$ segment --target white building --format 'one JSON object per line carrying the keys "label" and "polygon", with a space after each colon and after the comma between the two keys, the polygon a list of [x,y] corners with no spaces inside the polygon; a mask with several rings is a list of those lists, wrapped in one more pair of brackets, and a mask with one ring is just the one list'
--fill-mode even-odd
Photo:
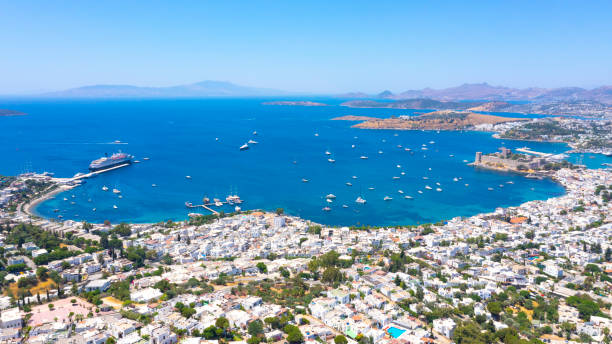
{"label": "white building", "polygon": [[443,335],[448,338],[452,338],[456,325],[454,321],[452,319],[448,318],[443,318],[445,319],[436,319],[433,321],[433,325],[434,331],[435,331]]}

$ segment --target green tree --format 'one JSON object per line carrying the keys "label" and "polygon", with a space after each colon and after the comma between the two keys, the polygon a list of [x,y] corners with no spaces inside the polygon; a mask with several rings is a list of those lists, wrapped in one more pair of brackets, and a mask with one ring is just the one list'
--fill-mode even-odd
{"label": "green tree", "polygon": [[262,321],[258,319],[257,320],[251,321],[248,325],[248,332],[251,336],[256,337],[263,335],[264,331],[264,326]]}
{"label": "green tree", "polygon": [[267,273],[267,268],[266,264],[262,262],[258,262],[256,265],[260,273]]}
{"label": "green tree", "polygon": [[334,343],[337,344],[348,344],[348,341],[346,337],[342,335],[337,335],[334,339]]}

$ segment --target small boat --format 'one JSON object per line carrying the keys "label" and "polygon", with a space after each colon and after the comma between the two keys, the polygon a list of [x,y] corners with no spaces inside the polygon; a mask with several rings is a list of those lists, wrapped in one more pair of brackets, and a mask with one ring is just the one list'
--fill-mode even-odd
{"label": "small boat", "polygon": [[422,177],[422,179],[426,180],[430,178],[427,177],[426,176]]}
{"label": "small boat", "polygon": [[68,199],[64,197],[63,200],[64,201],[68,201]]}
{"label": "small boat", "polygon": [[328,212],[332,210],[331,209],[330,207],[325,207],[321,210]]}
{"label": "small boat", "polygon": [[335,160],[331,158],[330,159],[329,157],[328,162],[333,163],[335,163]]}
{"label": "small boat", "polygon": [[426,147],[421,147],[422,150],[428,150],[428,148]]}
{"label": "small boat", "polygon": [[113,208],[115,209],[119,208],[115,205],[113,205]]}
{"label": "small boat", "polygon": [[508,181],[505,183],[510,184],[514,184],[514,182],[512,181]]}
{"label": "small boat", "polygon": [[454,155],[452,154],[450,154],[449,157],[454,157]]}
{"label": "small boat", "polygon": [[334,199],[337,197],[333,194],[329,194],[325,197],[328,199]]}
{"label": "small boat", "polygon": [[399,165],[396,165],[397,168],[401,168],[401,165],[397,164]]}
{"label": "small boat", "polygon": [[427,169],[430,171],[433,169],[430,167]]}
{"label": "small boat", "polygon": [[116,140],[112,143],[119,144],[123,143],[119,140]]}
{"label": "small boat", "polygon": [[303,177],[301,181],[304,183],[310,182],[309,181],[309,180],[304,178]]}
{"label": "small boat", "polygon": [[468,187],[470,185],[466,183],[465,186],[466,187]]}
{"label": "small boat", "polygon": [[121,192],[121,191],[117,189],[114,189],[111,191],[115,194],[120,194]]}
{"label": "small boat", "polygon": [[463,162],[465,163],[469,163],[467,162],[469,161],[464,159]]}
{"label": "small boat", "polygon": [[357,179],[359,177],[356,176],[352,176],[352,179]]}
{"label": "small boat", "polygon": [[404,193],[403,190],[398,190],[398,193],[403,194]]}
{"label": "small boat", "polygon": [[361,197],[356,197],[358,198],[354,201],[357,203],[361,204],[365,204],[366,202],[366,200]]}
{"label": "small boat", "polygon": [[188,179],[192,179],[193,178],[189,175],[188,175],[184,178]]}
{"label": "small boat", "polygon": [[379,149],[378,154],[383,154],[383,152],[384,151],[380,150]]}
{"label": "small boat", "polygon": [[499,187],[502,188],[505,186],[502,184],[500,184]]}
{"label": "small boat", "polygon": [[366,156],[362,156],[359,158],[364,160],[369,158]]}
{"label": "small boat", "polygon": [[441,184],[438,182],[436,182],[436,185],[440,186]]}
{"label": "small boat", "polygon": [[427,186],[426,184],[425,189],[430,190],[433,188],[428,185]]}
{"label": "small boat", "polygon": [[121,195],[119,195],[118,198],[120,198],[120,199],[124,197]]}
{"label": "small boat", "polygon": [[405,175],[405,172],[403,171],[399,174],[404,175]]}
{"label": "small boat", "polygon": [[71,201],[70,204],[72,205],[77,204],[73,201]]}
{"label": "small boat", "polygon": [[404,198],[407,199],[413,199],[413,197],[408,195],[405,195]]}
{"label": "small boat", "polygon": [[405,148],[404,150],[408,152],[412,151],[411,150],[410,148]]}
{"label": "small boat", "polygon": [[345,184],[348,186],[352,186],[352,183],[348,182]]}
{"label": "small boat", "polygon": [[416,191],[421,194],[424,193],[420,190]]}
{"label": "small boat", "polygon": [[435,141],[430,141],[429,144],[435,144]]}
{"label": "small boat", "polygon": [[343,204],[342,207],[343,208],[348,208],[348,205]]}
{"label": "small boat", "polygon": [[370,187],[367,189],[371,190],[375,190],[375,188],[374,187]]}
{"label": "small boat", "polygon": [[437,193],[438,192],[442,192],[442,189],[440,188],[436,188]]}
{"label": "small boat", "polygon": [[136,163],[140,163],[140,161],[139,160],[135,160],[132,162]]}
{"label": "small boat", "polygon": [[219,141],[219,138],[215,138],[215,141]]}
{"label": "small boat", "polygon": [[325,151],[325,155],[331,155],[331,152],[327,151]]}
{"label": "small boat", "polygon": [[488,188],[489,191],[493,191],[494,189],[491,187]]}
{"label": "small boat", "polygon": [[150,186],[154,187],[157,187],[157,184],[153,184]]}
{"label": "small boat", "polygon": [[386,196],[382,199],[385,201],[389,201],[393,199],[392,197]]}
{"label": "small boat", "polygon": [[244,144],[243,145],[239,147],[240,151],[248,150],[249,148],[248,144],[246,143]]}
{"label": "small boat", "polygon": [[75,195],[71,195],[72,199],[73,198],[77,197]]}
{"label": "small boat", "polygon": [[102,189],[104,191],[108,191],[109,188],[105,186],[103,186]]}
{"label": "small boat", "polygon": [[143,160],[150,160],[150,158],[148,157],[144,157]]}
{"label": "small boat", "polygon": [[257,135],[257,131],[253,131],[252,135]]}
{"label": "small boat", "polygon": [[351,148],[355,148],[356,147],[353,143],[353,145],[351,145]]}
{"label": "small boat", "polygon": [[397,145],[397,148],[402,148],[402,145]]}
{"label": "small boat", "polygon": [[329,203],[333,203],[333,200],[331,199],[327,199],[325,200]]}
{"label": "small boat", "polygon": [[317,133],[315,133],[314,136],[317,137],[320,135]]}
{"label": "small boat", "polygon": [[392,179],[394,180],[398,180],[401,178],[398,176],[393,176]]}
{"label": "small boat", "polygon": [[252,140],[250,140],[246,143],[251,144],[258,144],[258,142],[251,139]]}
{"label": "small boat", "polygon": [[453,179],[454,182],[458,182],[458,178],[456,177],[454,178]]}
{"label": "small boat", "polygon": [[95,212],[96,210],[96,208],[94,208],[91,210]]}

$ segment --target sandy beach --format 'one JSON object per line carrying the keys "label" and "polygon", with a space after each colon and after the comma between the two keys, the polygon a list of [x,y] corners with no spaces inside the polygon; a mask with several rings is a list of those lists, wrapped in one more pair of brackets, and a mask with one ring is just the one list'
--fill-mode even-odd
{"label": "sandy beach", "polygon": [[36,216],[32,211],[37,205],[46,200],[49,199],[62,192],[72,189],[75,186],[59,185],[56,188],[48,192],[43,193],[40,197],[34,199],[27,203],[22,205],[20,208],[24,213],[29,215]]}

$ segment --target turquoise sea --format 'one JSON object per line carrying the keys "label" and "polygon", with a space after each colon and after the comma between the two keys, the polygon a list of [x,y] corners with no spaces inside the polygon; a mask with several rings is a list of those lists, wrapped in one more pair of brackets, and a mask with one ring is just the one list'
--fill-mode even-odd
{"label": "turquoise sea", "polygon": [[[0,107],[27,112],[28,116],[0,117],[0,174],[11,175],[29,171],[49,171],[60,177],[68,177],[86,171],[91,160],[118,150],[133,154],[140,163],[91,178],[83,185],[42,203],[35,211],[42,216],[97,222],[112,221],[154,222],[171,219],[182,220],[195,210],[185,208],[185,201],[200,203],[204,196],[223,199],[230,194],[238,194],[245,202],[241,208],[273,210],[283,207],[287,213],[331,225],[391,225],[424,223],[491,211],[497,207],[518,205],[528,200],[543,199],[563,194],[563,188],[550,180],[530,180],[516,175],[480,170],[467,166],[464,160],[472,161],[476,151],[493,152],[503,145],[513,148],[525,146],[545,152],[564,152],[567,145],[496,140],[487,132],[380,131],[351,129],[351,122],[329,120],[347,114],[377,116],[413,114],[413,110],[353,109],[338,106],[342,99],[309,99],[333,105],[325,107],[265,106],[260,103],[272,99],[88,100],[0,100]],[[239,147],[250,139],[259,142],[246,151],[240,151]],[[123,197],[100,190],[103,186],[120,189]],[[363,206],[354,201],[359,195],[368,201]],[[324,197],[333,193],[337,198],[329,204]],[[331,152],[335,163],[329,163],[325,151]],[[234,206],[225,206],[219,210],[232,211]],[[327,206],[332,209],[328,213],[321,209]],[[126,144],[112,144],[117,139]]]}

